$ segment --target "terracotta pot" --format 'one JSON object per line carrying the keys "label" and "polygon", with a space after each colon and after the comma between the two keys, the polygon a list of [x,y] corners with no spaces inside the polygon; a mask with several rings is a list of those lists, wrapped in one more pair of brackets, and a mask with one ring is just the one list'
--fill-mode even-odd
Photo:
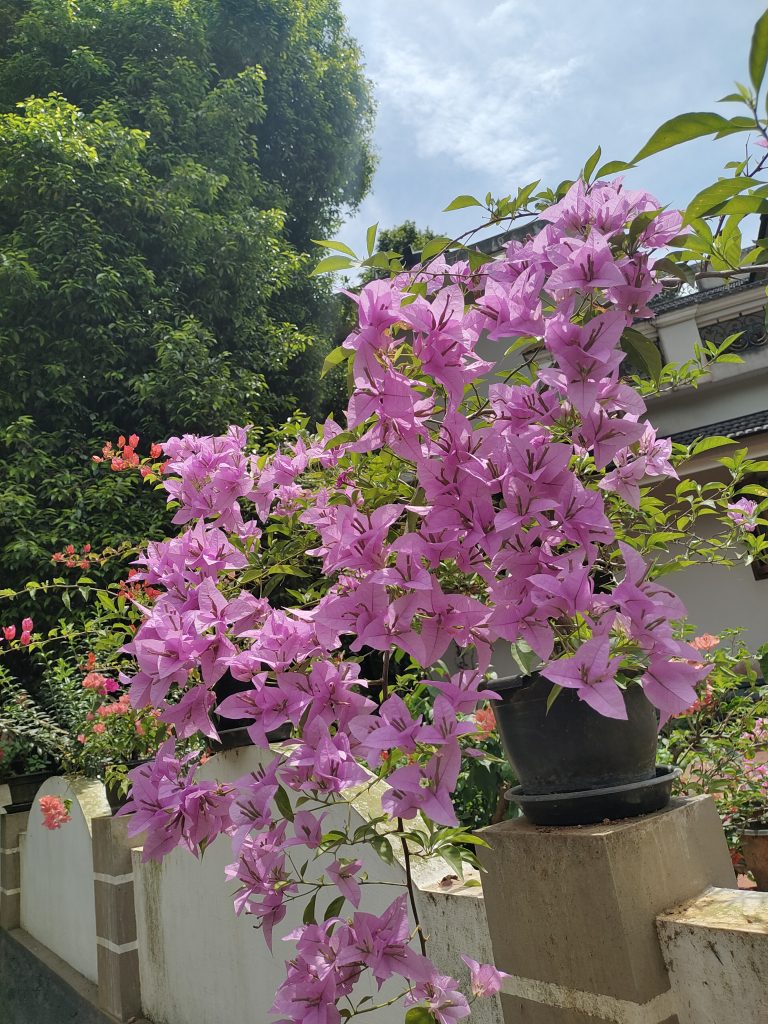
{"label": "terracotta pot", "polygon": [[746,863],[755,880],[760,891],[768,892],[768,822],[766,827],[745,830],[742,836],[742,845]]}

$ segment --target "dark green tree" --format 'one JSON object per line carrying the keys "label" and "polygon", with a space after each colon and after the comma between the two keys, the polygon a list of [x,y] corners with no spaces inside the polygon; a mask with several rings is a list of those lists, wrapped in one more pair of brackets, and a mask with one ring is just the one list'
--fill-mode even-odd
{"label": "dark green tree", "polygon": [[358,49],[347,33],[337,0],[6,0],[0,0],[0,359],[0,489],[3,499],[0,569],[4,586],[40,575],[53,550],[70,541],[103,545],[158,530],[160,508],[150,492],[92,465],[90,457],[105,439],[135,432],[147,443],[183,431],[217,432],[233,421],[275,424],[299,407],[314,417],[325,413],[329,398],[317,382],[332,331],[333,305],[324,284],[308,278],[310,239],[329,235],[344,210],[359,203],[370,181],[372,104]]}

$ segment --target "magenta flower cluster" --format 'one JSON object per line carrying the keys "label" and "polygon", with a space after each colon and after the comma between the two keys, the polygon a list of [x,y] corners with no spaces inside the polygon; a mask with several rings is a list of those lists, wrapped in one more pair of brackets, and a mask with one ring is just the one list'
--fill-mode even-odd
{"label": "magenta flower cluster", "polygon": [[[130,694],[135,705],[156,704],[178,737],[218,736],[211,715],[248,720],[253,742],[266,746],[270,732],[290,724],[293,738],[265,769],[227,785],[196,781],[195,765],[165,744],[156,763],[133,770],[132,832],[148,831],[145,857],[159,857],[180,844],[196,852],[224,832],[235,852],[228,876],[237,883],[236,909],[258,917],[267,938],[308,883],[291,871],[291,847],[322,848],[324,808],[377,772],[388,781],[382,807],[391,818],[457,825],[452,799],[463,755],[477,727],[468,716],[494,694],[484,684],[496,642],[524,643],[540,659],[544,676],[610,717],[626,718],[623,687],[638,684],[665,718],[690,706],[706,669],[676,628],[685,611],[673,594],[649,576],[649,565],[615,530],[622,508],[637,509],[644,481],[675,476],[670,447],[644,420],[644,400],[620,375],[622,335],[658,291],[652,253],[680,231],[680,215],[660,212],[656,199],[615,182],[586,186],[579,180],[560,203],[541,213],[544,229],[479,268],[439,257],[413,271],[367,284],[358,297],[358,326],[346,340],[354,383],[344,432],[334,423],[265,459],[250,453],[247,432],[233,426],[225,437],[187,436],[166,441],[166,486],[182,536],[148,546],[138,578],[163,591],[127,648],[136,661]],[[396,975],[406,983],[406,1005],[424,1004],[439,1024],[465,1019],[471,1011],[458,986],[413,949],[405,897],[398,897],[381,916],[361,911],[361,861],[339,855],[324,875],[354,912],[302,926],[289,936],[297,946],[273,1009],[283,1023],[339,1024],[338,1004],[367,973],[379,986]],[[276,607],[237,581],[256,565],[267,524],[295,514],[317,538],[310,551],[331,583],[313,607]],[[371,698],[354,654],[408,654],[438,695],[428,719],[415,715],[392,687],[379,707]],[[411,499],[365,504],[356,468],[383,451],[402,464]],[[516,338],[519,352],[538,346],[542,354],[530,379],[494,377],[494,362]],[[498,973],[470,961],[474,996],[498,991]],[[457,647],[469,668],[431,680],[430,667]],[[213,688],[226,671],[245,686],[217,706]],[[278,810],[288,792],[307,799],[290,818]]]}

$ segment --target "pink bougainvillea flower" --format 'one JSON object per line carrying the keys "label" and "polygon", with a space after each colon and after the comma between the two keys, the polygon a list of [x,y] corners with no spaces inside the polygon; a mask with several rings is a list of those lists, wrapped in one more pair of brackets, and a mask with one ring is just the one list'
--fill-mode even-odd
{"label": "pink bougainvillea flower", "polygon": [[16,635],[16,626],[13,624],[9,626],[3,627],[3,634],[5,639],[10,642],[14,640]]}
{"label": "pink bougainvillea flower", "polygon": [[358,860],[347,861],[343,860],[335,860],[324,870],[327,877],[335,884],[339,891],[353,906],[358,907],[360,902],[361,892],[360,885],[354,876],[362,869],[362,861]]}
{"label": "pink bougainvillea flower", "polygon": [[500,971],[490,964],[482,964],[463,954],[461,958],[470,970],[470,981],[471,991],[474,996],[482,997],[496,995],[501,989],[502,980],[510,975],[505,972]]}
{"label": "pink bougainvillea flower", "polygon": [[405,1000],[405,1006],[424,1005],[437,1024],[454,1024],[469,1017],[471,1012],[468,1002],[459,989],[456,980],[448,976],[443,976],[435,972],[428,980],[414,987]]}
{"label": "pink bougainvillea flower", "polygon": [[21,627],[22,625],[22,631],[30,633],[34,630],[34,625],[33,620],[29,617],[27,617],[22,620]]}
{"label": "pink bougainvillea flower", "polygon": [[757,510],[758,506],[756,502],[745,498],[740,498],[737,502],[729,504],[727,515],[736,525],[746,532],[753,533],[757,526]]}
{"label": "pink bougainvillea flower", "polygon": [[578,696],[601,714],[611,718],[624,719],[628,717],[623,694],[616,682],[616,671],[622,659],[618,657],[611,658],[608,635],[594,637],[582,644],[573,656],[550,662],[540,671],[546,678],[560,686],[576,689]]}

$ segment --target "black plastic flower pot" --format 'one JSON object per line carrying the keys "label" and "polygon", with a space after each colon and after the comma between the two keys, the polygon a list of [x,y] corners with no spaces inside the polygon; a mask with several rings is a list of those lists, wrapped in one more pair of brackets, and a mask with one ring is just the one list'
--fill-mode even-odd
{"label": "black plastic flower pot", "polygon": [[6,784],[9,788],[10,794],[10,804],[6,806],[6,812],[10,813],[29,810],[33,803],[37,792],[44,782],[53,775],[53,771],[44,771],[11,777],[6,779]]}
{"label": "black plastic flower pot", "polygon": [[[130,791],[121,794],[119,790],[119,785],[114,785],[109,782],[105,782],[105,786],[107,798],[111,811],[114,814],[126,804],[130,795]],[[148,762],[148,758],[131,760],[124,762],[128,771]]]}
{"label": "black plastic flower pot", "polygon": [[[212,740],[209,744],[212,753],[255,745],[249,735],[246,727],[239,726],[232,728],[218,728],[219,734],[219,741]],[[282,726],[267,733],[267,740],[269,744],[285,741],[291,736],[291,723],[287,723]]]}
{"label": "black plastic flower pot", "polygon": [[[607,814],[601,814],[600,801],[591,801],[593,820],[598,821],[621,810],[621,798],[616,795],[616,788],[628,787],[628,793],[636,794],[637,784],[657,779],[656,762],[659,716],[639,686],[629,687],[624,694],[628,717],[626,721],[604,717],[578,698],[575,691],[563,688],[547,710],[552,687],[551,681],[535,675],[497,680],[490,685],[501,697],[491,703],[505,752],[520,783],[519,794],[533,797],[566,794],[587,794],[595,790],[611,790],[611,800],[606,802]],[[627,801],[627,816],[642,813],[634,796]],[[574,824],[582,824],[581,816],[574,811]],[[559,819],[558,824],[570,823]]]}

